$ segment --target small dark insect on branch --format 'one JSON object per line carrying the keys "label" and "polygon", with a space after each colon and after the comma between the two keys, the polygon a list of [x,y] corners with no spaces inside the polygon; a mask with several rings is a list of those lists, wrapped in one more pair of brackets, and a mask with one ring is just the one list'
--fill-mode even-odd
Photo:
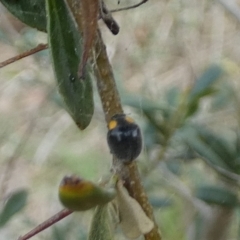
{"label": "small dark insect on branch", "polygon": [[17,61],[21,59],[29,56],[40,51],[44,50],[48,48],[48,45],[46,44],[39,44],[38,46],[28,51],[26,51],[20,54],[0,63],[0,68],[1,68]]}

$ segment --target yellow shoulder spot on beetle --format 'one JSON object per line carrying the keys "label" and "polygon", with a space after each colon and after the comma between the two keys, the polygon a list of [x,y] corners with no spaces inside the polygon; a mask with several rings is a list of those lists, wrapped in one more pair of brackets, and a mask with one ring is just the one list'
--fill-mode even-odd
{"label": "yellow shoulder spot on beetle", "polygon": [[108,125],[109,130],[110,130],[114,129],[117,125],[117,121],[115,120],[111,120]]}
{"label": "yellow shoulder spot on beetle", "polygon": [[129,123],[134,123],[134,120],[133,119],[129,117],[125,117],[125,120]]}

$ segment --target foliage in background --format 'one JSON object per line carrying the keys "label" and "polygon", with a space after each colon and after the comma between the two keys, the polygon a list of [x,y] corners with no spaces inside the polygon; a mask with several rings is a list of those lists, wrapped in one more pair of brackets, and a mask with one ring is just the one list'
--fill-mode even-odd
{"label": "foliage in background", "polygon": [[[150,198],[156,207],[155,212],[157,220],[162,226],[164,239],[209,239],[215,239],[208,235],[214,227],[214,217],[219,230],[220,223],[218,219],[225,218],[229,221],[224,226],[229,231],[226,238],[238,239],[237,223],[239,222],[238,196],[239,178],[239,125],[226,118],[235,114],[237,119],[239,101],[232,82],[228,83],[230,78],[234,78],[234,71],[239,72],[233,61],[239,62],[236,44],[232,43],[236,53],[231,56],[233,60],[223,59],[219,66],[213,66],[206,60],[195,69],[198,73],[202,72],[196,82],[183,89],[180,84],[175,87],[168,86],[168,91],[161,90],[160,80],[164,77],[160,73],[172,69],[173,78],[180,82],[179,75],[184,82],[183,76],[187,78],[188,70],[184,75],[176,70],[182,66],[178,61],[182,55],[178,51],[176,42],[187,41],[184,37],[189,38],[191,43],[198,39],[199,34],[207,44],[209,40],[205,35],[201,35],[201,27],[207,28],[202,20],[207,14],[207,7],[202,5],[192,8],[198,13],[194,18],[191,14],[192,9],[185,1],[181,7],[174,1],[170,1],[169,5],[155,2],[152,6],[151,12],[155,5],[160,6],[164,5],[167,9],[162,16],[161,21],[152,13],[152,17],[165,26],[153,24],[153,28],[149,30],[147,23],[139,23],[139,29],[128,35],[135,34],[135,44],[141,47],[141,52],[130,54],[126,57],[127,61],[117,54],[113,61],[117,70],[122,73],[119,85],[126,84],[123,94],[123,102],[133,110],[144,128],[145,151],[140,162],[145,185],[149,192]],[[41,197],[36,202],[45,202],[51,205],[54,194],[50,191],[56,186],[57,180],[50,182],[55,174],[59,176],[64,172],[76,171],[82,174],[82,167],[86,169],[83,174],[96,178],[101,175],[100,165],[105,161],[105,166],[109,165],[105,159],[109,152],[102,153],[102,147],[101,143],[104,136],[100,122],[101,118],[97,112],[97,120],[90,126],[95,130],[100,125],[98,134],[93,134],[91,130],[84,134],[76,134],[76,129],[71,123],[68,117],[63,117],[59,124],[54,125],[60,116],[64,116],[63,112],[54,102],[50,100],[50,106],[45,106],[41,109],[36,107],[41,117],[36,124],[37,129],[34,133],[34,141],[27,143],[26,149],[22,154],[24,160],[18,159],[16,166],[17,170],[28,169],[29,161],[39,172],[29,178],[35,180],[35,186],[49,189],[48,197]],[[30,94],[30,90],[40,89],[40,99],[52,83],[52,79],[46,78],[49,72],[47,67],[48,57],[42,53],[35,57],[33,61],[45,67],[46,73],[33,74],[28,83],[24,80],[30,71],[14,80],[20,82],[26,89],[20,88],[22,92],[21,96]],[[45,144],[40,140],[45,137],[53,135],[60,131],[59,136],[58,148],[62,148],[59,154],[55,149],[51,150],[48,157],[40,163],[43,172],[38,168],[39,161],[31,162],[38,145]],[[16,125],[21,127],[24,121],[17,122],[16,114],[7,112],[11,119],[16,118],[16,123],[8,122],[7,116],[4,124],[8,124],[5,131],[10,135]],[[152,49],[151,39],[155,38],[168,47],[154,52],[157,48]],[[15,146],[22,132],[18,126],[18,132],[9,139],[11,146]],[[216,6],[210,5],[212,15],[222,22],[223,14],[218,12],[215,16],[215,11],[220,11]],[[213,32],[211,49],[217,56],[215,48],[220,43]],[[194,51],[206,51],[209,56],[209,49],[205,50],[201,45],[192,47]],[[192,27],[199,30],[194,36],[191,30],[188,36],[183,32]],[[91,144],[80,152],[81,158],[85,159],[79,164],[79,146]],[[25,216],[30,222],[34,219],[29,209]],[[197,66],[203,54],[197,57],[191,56]],[[222,75],[223,68],[231,70],[229,75]],[[72,239],[78,239],[80,234],[73,231]],[[6,75],[15,76],[16,70],[12,70],[8,74],[6,69]],[[154,60],[160,58],[158,66],[154,68]],[[87,224],[78,219],[76,226]],[[190,202],[193,208],[190,212],[186,203]],[[178,13],[181,8],[186,9],[182,16]],[[52,234],[58,239],[60,235],[56,231]],[[47,179],[42,181],[37,179],[44,175]],[[121,46],[116,48],[115,52],[123,50]],[[165,36],[157,37],[164,30]],[[162,65],[167,59],[171,64]],[[135,97],[134,91],[138,92],[139,98]],[[126,67],[127,62],[131,62],[131,67]],[[70,127],[69,134],[63,131]],[[169,48],[175,48],[175,52],[170,52]],[[92,153],[94,148],[100,155]],[[139,67],[139,62],[144,64],[143,68]],[[223,215],[217,215],[215,208]],[[133,24],[129,30],[136,29]],[[175,30],[168,33],[168,28]],[[167,41],[172,36],[173,42]],[[9,83],[9,90],[14,91]],[[239,25],[232,20],[235,27]],[[7,163],[3,161],[1,165],[5,166]],[[211,213],[210,218],[205,212]],[[221,31],[231,31],[226,28]],[[55,99],[51,94],[49,99]],[[43,118],[44,113],[49,117]],[[143,73],[146,66],[146,75]],[[34,190],[31,195],[37,194]],[[100,162],[92,160],[97,158]],[[8,229],[12,229],[11,223]],[[211,66],[204,70],[207,65]],[[32,34],[38,36],[37,32]],[[64,231],[62,236],[68,232]]]}

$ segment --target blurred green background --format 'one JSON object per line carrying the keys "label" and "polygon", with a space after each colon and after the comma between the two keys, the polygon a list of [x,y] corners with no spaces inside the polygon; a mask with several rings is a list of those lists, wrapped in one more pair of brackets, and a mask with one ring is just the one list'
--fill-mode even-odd
{"label": "blurred green background", "polygon": [[[120,33],[114,37],[100,20],[99,23],[113,68],[126,114],[131,115],[141,127],[145,144],[138,163],[144,185],[154,209],[155,216],[165,240],[191,240],[240,239],[240,213],[239,209],[240,163],[240,99],[239,95],[240,87],[239,75],[240,71],[240,24],[239,20],[240,1],[234,1],[235,12],[230,12],[229,7],[217,1],[177,0],[152,0],[138,8],[113,14],[120,27]],[[75,174],[96,182],[103,176],[109,173],[111,166],[111,158],[106,141],[106,126],[100,101],[94,84],[95,112],[90,126],[81,133],[63,107],[57,90],[48,50],[36,54],[5,67],[0,70],[0,220],[0,239],[15,239],[62,209],[57,196],[58,186],[64,175]],[[0,62],[32,48],[38,44],[47,42],[47,35],[21,23],[0,4]],[[92,212],[89,211],[72,215],[35,237],[36,240],[45,239],[64,240],[86,239]],[[106,1],[110,9],[131,5],[133,1],[121,0],[119,6],[116,1]],[[8,200],[9,209],[6,209],[6,201],[12,193],[15,197],[11,198],[14,210]],[[118,228],[118,239],[123,239]]]}

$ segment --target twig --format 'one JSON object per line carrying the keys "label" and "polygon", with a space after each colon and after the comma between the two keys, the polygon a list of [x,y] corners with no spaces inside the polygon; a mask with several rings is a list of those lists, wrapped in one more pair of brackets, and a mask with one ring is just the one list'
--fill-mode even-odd
{"label": "twig", "polygon": [[[115,35],[119,33],[119,26],[116,21],[115,21],[111,15],[111,13],[116,12],[132,9],[137,7],[147,2],[149,0],[144,0],[139,3],[128,7],[126,7],[115,9],[109,11],[103,1],[102,4],[102,9],[101,14],[100,14],[102,19],[111,32]],[[40,51],[44,50],[48,48],[48,44],[39,44],[38,46],[30,50],[20,54],[16,56],[6,60],[0,63],[0,68],[1,68],[17,61],[23,58],[27,57]]]}
{"label": "twig", "polygon": [[[108,123],[112,116],[118,113],[122,113],[123,111],[120,100],[119,94],[117,90],[113,73],[111,65],[108,58],[105,45],[102,39],[100,31],[98,31],[98,35],[97,40],[94,51],[95,53],[95,69],[94,69],[97,81],[98,90],[101,100],[105,115],[106,122]],[[161,240],[161,236],[154,218],[153,211],[142,185],[141,182],[136,162],[134,162],[128,165],[123,165],[123,164],[119,166],[118,161],[113,160],[113,167],[117,174],[124,182],[124,184],[130,195],[137,200],[148,217],[154,222],[154,226],[153,230],[148,233],[144,235],[145,240]]]}
{"label": "twig", "polygon": [[38,46],[32,49],[22,53],[16,56],[6,60],[0,63],[0,68],[1,68],[17,61],[21,59],[29,56],[40,51],[44,50],[48,48],[48,45],[46,44],[39,44]]}
{"label": "twig", "polygon": [[128,7],[126,7],[116,9],[110,10],[111,13],[116,12],[123,11],[131,9],[136,8],[147,2],[149,0],[144,0],[139,3]]}
{"label": "twig", "polygon": [[106,123],[110,121],[111,117],[117,113],[123,113],[123,110],[121,104],[119,95],[114,79],[112,68],[109,62],[108,56],[106,51],[106,47],[102,39],[100,31],[98,31],[97,39],[94,51],[95,53],[95,61],[96,61],[94,70],[97,77],[97,84],[98,90],[104,110]]}
{"label": "twig", "polygon": [[54,224],[59,221],[66,217],[72,213],[72,211],[67,209],[64,209],[62,210],[45,221],[37,226],[37,227],[33,229],[29,232],[23,236],[21,236],[17,239],[20,240],[25,240],[29,239],[38,233],[46,229]]}

